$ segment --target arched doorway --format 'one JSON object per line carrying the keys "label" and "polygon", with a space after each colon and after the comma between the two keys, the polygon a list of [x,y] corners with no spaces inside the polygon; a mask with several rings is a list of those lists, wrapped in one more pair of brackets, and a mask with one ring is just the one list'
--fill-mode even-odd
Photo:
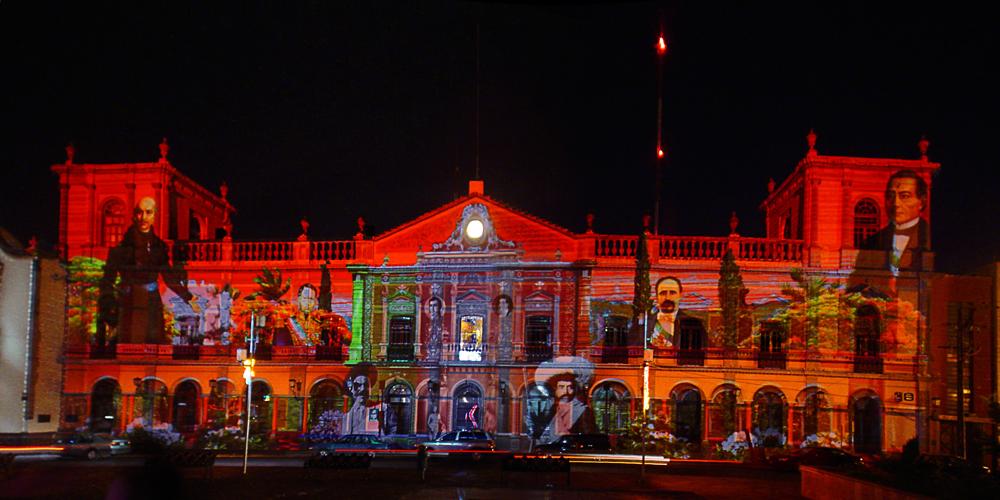
{"label": "arched doorway", "polygon": [[459,385],[454,394],[455,412],[454,414],[455,430],[469,430],[482,428],[482,416],[483,412],[482,403],[482,393],[478,386],[470,382],[464,382]]}
{"label": "arched doorway", "polygon": [[391,410],[391,414],[387,414],[385,423],[384,432],[387,434],[412,434],[413,406],[413,391],[407,384],[400,382],[396,382],[387,389],[387,401]]}
{"label": "arched doorway", "polygon": [[[252,385],[251,412],[252,433],[270,433],[271,429],[272,415],[271,389],[267,384],[261,381],[255,381]],[[244,389],[244,405],[246,401],[246,389]]]}
{"label": "arched doorway", "polygon": [[121,390],[119,384],[114,379],[103,379],[95,384],[91,396],[91,410],[88,425],[89,429],[94,432],[108,432],[119,427],[121,400]]}
{"label": "arched doorway", "polygon": [[137,377],[132,381],[136,386],[135,396],[136,400],[133,411],[133,419],[138,420],[144,426],[152,426],[159,422],[169,422],[170,402],[168,390],[164,383],[152,378],[143,380]]}
{"label": "arched doorway", "polygon": [[546,433],[551,419],[551,410],[554,400],[554,394],[552,389],[546,384],[532,384],[525,393],[524,416],[524,424],[528,434],[536,443],[547,439]]}
{"label": "arched doorway", "polygon": [[853,420],[854,434],[854,452],[859,453],[880,453],[882,446],[882,431],[881,427],[882,413],[881,405],[877,398],[869,396],[856,399],[854,406],[854,416]]}
{"label": "arched doorway", "polygon": [[317,434],[340,434],[345,400],[341,384],[328,378],[319,382],[312,387],[308,404],[309,410],[308,428],[310,433]]}
{"label": "arched doorway", "polygon": [[173,425],[177,430],[188,433],[193,432],[197,429],[199,423],[198,414],[198,404],[200,393],[198,386],[192,381],[188,380],[183,382],[176,388],[173,400]]}
{"label": "arched doorway", "polygon": [[210,390],[206,420],[206,424],[213,429],[218,429],[224,427],[230,427],[238,425],[240,411],[239,404],[240,398],[236,397],[236,391],[234,385],[230,382],[226,380],[217,380],[213,379],[209,380]]}
{"label": "arched doorway", "polygon": [[700,444],[702,437],[702,400],[700,392],[692,387],[673,391],[671,396],[675,404],[675,410],[673,426],[674,430],[673,434],[677,438],[685,439],[690,444]]}
{"label": "arched doorway", "polygon": [[616,382],[602,382],[593,390],[591,402],[599,432],[606,434],[615,434],[627,430],[630,420],[631,395],[628,390],[623,384]]}

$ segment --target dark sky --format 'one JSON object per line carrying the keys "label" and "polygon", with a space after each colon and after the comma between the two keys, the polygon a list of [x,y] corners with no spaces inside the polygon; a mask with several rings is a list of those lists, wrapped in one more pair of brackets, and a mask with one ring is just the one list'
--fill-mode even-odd
{"label": "dark sky", "polygon": [[[454,199],[456,166],[460,195],[478,167],[488,195],[574,231],[585,231],[587,213],[595,214],[594,230],[605,234],[638,234],[643,214],[652,213],[656,138],[657,54],[661,10],[669,46],[663,74],[663,127],[668,156],[662,191],[661,234],[715,236],[729,234],[728,219],[735,210],[743,236],[764,236],[764,214],[759,210],[769,179],[784,180],[807,151],[806,134],[815,128],[819,154],[917,159],[921,134],[930,141],[929,157],[943,166],[934,181],[932,226],[939,270],[962,272],[1000,256],[1000,145],[998,13],[980,2],[903,3],[800,2],[793,6],[732,5],[728,2],[659,2],[617,5],[549,6],[439,2],[97,2],[61,3],[6,1],[0,5],[4,134],[0,135],[0,225],[23,239],[57,240],[59,189],[50,165],[65,161],[65,145],[75,142],[77,163],[153,162],[159,158],[158,142],[167,137],[172,166],[215,192],[224,180],[236,210],[235,239],[291,239],[300,233],[299,219],[308,215],[314,239],[348,239],[357,231],[356,218],[364,217],[371,232],[384,232]],[[477,108],[477,26],[479,73]]]}

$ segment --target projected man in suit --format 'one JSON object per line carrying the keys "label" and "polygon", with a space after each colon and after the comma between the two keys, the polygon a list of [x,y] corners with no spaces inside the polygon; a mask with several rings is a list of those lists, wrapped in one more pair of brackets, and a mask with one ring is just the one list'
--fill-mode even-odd
{"label": "projected man in suit", "polygon": [[[701,348],[700,332],[701,328],[701,320],[680,310],[679,304],[683,296],[683,288],[679,277],[667,276],[658,280],[655,287],[656,293],[657,315],[650,337],[649,346],[657,347]],[[681,342],[679,338],[682,330],[682,324],[692,332]]]}
{"label": "projected man in suit", "polygon": [[889,224],[867,238],[862,245],[863,250],[886,250],[887,268],[895,273],[901,270],[920,268],[921,252],[930,249],[930,231],[928,221],[920,217],[927,206],[927,198],[928,190],[926,182],[912,170],[901,170],[889,177],[885,193],[885,208],[889,220]]}

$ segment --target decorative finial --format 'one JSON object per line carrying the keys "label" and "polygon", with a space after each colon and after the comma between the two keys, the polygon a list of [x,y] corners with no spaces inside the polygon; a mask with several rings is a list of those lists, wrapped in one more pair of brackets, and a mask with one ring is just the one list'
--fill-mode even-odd
{"label": "decorative finial", "polygon": [[731,232],[730,237],[736,237],[740,236],[736,233],[736,228],[738,224],[739,220],[736,216],[734,211],[731,218],[729,222],[731,228]]}
{"label": "decorative finial", "polygon": [[387,252],[386,252],[383,259],[383,266],[388,266],[390,260]]}
{"label": "decorative finial", "polygon": [[67,156],[68,158],[66,162],[67,165],[72,165],[74,160],[75,153],[75,149],[72,141],[69,146],[66,147]]}
{"label": "decorative finial", "polygon": [[918,145],[920,149],[922,162],[928,162],[927,149],[929,145],[929,141],[926,140],[926,136],[922,134],[922,138]]}
{"label": "decorative finial", "polygon": [[774,178],[771,178],[768,183],[768,190],[769,194],[774,192],[775,187],[776,185],[773,179]]}
{"label": "decorative finial", "polygon": [[359,227],[359,231],[355,236],[355,240],[359,241],[364,239],[364,228],[365,222],[362,217],[358,217],[357,222]]}
{"label": "decorative finial", "polygon": [[220,188],[221,195],[224,201],[226,200],[228,191],[228,188],[225,182],[225,180]]}
{"label": "decorative finial", "polygon": [[559,262],[562,260],[562,253],[560,248],[557,248],[556,252],[555,253],[555,259],[558,263]]}
{"label": "decorative finial", "polygon": [[592,213],[587,215],[587,222],[588,228],[586,233],[589,234],[593,234],[592,225],[594,219],[594,215]]}
{"label": "decorative finial", "polygon": [[303,233],[299,236],[298,241],[304,241],[308,240],[307,231],[308,233],[309,224],[305,215],[300,223],[302,227]]}
{"label": "decorative finial", "polygon": [[808,156],[817,156],[817,153],[815,149],[816,135],[812,129],[810,129],[810,132],[807,137],[809,148]]}
{"label": "decorative finial", "polygon": [[170,148],[165,137],[162,142],[159,146],[161,152],[161,156],[160,163],[167,163],[167,155]]}
{"label": "decorative finial", "polygon": [[36,237],[32,236],[29,240],[29,247],[25,250],[28,252],[35,253],[37,249],[36,247],[37,247],[38,242]]}
{"label": "decorative finial", "polygon": [[649,229],[649,224],[651,217],[652,216],[646,215],[643,217],[644,231],[647,235],[650,234]]}

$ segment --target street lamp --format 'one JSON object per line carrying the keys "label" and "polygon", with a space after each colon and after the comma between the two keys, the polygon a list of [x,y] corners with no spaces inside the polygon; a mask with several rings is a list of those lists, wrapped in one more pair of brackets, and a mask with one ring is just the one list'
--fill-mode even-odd
{"label": "street lamp", "polygon": [[255,328],[264,328],[266,321],[266,316],[251,313],[251,323],[250,334],[248,340],[247,350],[238,350],[237,357],[244,367],[244,377],[247,387],[247,401],[246,434],[243,473],[246,474],[250,437],[250,428],[252,408],[252,386],[254,374],[256,343],[256,333]]}

